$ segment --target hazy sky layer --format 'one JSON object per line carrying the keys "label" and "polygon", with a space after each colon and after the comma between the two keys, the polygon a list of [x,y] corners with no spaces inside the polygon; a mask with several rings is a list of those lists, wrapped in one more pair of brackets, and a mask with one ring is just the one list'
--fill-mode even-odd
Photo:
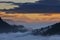
{"label": "hazy sky layer", "polygon": [[30,2],[34,3],[39,0],[0,0],[1,1],[9,1],[17,3],[21,3]]}

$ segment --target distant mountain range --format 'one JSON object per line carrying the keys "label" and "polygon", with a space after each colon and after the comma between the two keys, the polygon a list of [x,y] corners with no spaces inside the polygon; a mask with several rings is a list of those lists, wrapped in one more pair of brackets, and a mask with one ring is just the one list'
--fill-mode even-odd
{"label": "distant mountain range", "polygon": [[[35,3],[17,3],[9,2],[5,2],[6,3],[12,3],[19,6],[19,8],[12,9],[8,10],[4,9],[5,10],[0,10],[0,11],[4,11],[10,13],[8,12],[13,12],[26,13],[59,13],[60,11],[60,1],[56,0],[45,0],[43,1],[38,1]],[[3,2],[0,2],[1,3],[5,3]]]}

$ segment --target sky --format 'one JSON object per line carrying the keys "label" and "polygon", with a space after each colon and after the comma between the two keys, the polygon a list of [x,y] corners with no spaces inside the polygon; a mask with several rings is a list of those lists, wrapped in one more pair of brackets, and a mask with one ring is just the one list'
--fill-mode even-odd
{"label": "sky", "polygon": [[[15,7],[19,7],[19,5],[16,5],[12,3],[0,3],[0,9],[8,9],[6,10],[10,9],[14,9]],[[28,3],[26,2],[34,3],[39,0],[0,0],[0,2],[4,1],[5,2],[9,2],[20,3]]]}
{"label": "sky", "polygon": [[[58,0],[48,0],[50,1],[46,0],[45,1],[39,0],[0,0],[0,10],[3,10],[6,12],[7,9],[9,13],[10,12],[12,11],[15,12],[60,12],[60,5],[59,7],[60,3]],[[7,2],[8,2],[8,3],[7,4]],[[10,2],[12,3],[9,3]],[[20,4],[17,4],[18,3]],[[27,3],[27,4],[26,5],[26,3]],[[41,5],[40,6],[40,4],[41,4]],[[50,8],[50,6],[51,6],[51,7]],[[5,9],[6,10],[4,10],[4,9]],[[31,11],[31,9],[32,9],[32,10]]]}
{"label": "sky", "polygon": [[24,14],[20,13],[19,15],[19,13],[11,14],[7,14],[4,12],[0,12],[0,16],[5,20],[5,19],[8,20],[19,22],[25,22],[32,23],[37,22],[38,24],[38,22],[42,23],[47,22],[54,22],[58,21],[59,23],[60,19],[60,14],[43,14],[45,13],[41,14],[36,14],[38,13],[32,14]]}
{"label": "sky", "polygon": [[12,25],[24,25],[25,27],[29,27],[33,28],[34,26],[34,28],[45,27],[56,23],[60,22],[60,14],[55,13],[57,14],[54,13],[50,14],[46,14],[42,13],[44,14],[39,14],[35,13],[34,15],[33,13],[31,14],[26,13],[28,14],[19,13],[15,13],[11,14],[10,13],[8,14],[4,12],[0,12],[0,17],[6,22]]}
{"label": "sky", "polygon": [[15,7],[19,7],[19,6],[11,4],[13,3],[8,4],[10,3],[0,3],[0,9],[8,9],[6,10],[10,9],[14,9]]}
{"label": "sky", "polygon": [[[54,15],[53,13],[48,13],[48,14],[43,13],[43,14],[41,13],[41,14],[37,13],[34,14],[33,12],[32,14],[26,13],[26,14],[23,14],[23,13],[6,13],[6,12],[0,12],[0,17],[2,17],[3,19],[11,22],[14,21],[14,24],[16,22],[17,23],[18,22],[18,23],[25,22],[25,23],[45,23],[46,24],[47,23],[48,24],[48,23],[52,23],[52,22],[60,22],[60,14],[55,13]],[[20,7],[21,7],[21,9],[25,9],[21,11],[25,11],[26,10],[26,11],[34,11],[35,12],[35,11],[47,11],[50,10],[50,12],[54,12],[54,9],[55,11],[59,11],[60,12],[60,7],[57,5],[57,7],[55,7],[55,5],[51,7],[50,7],[50,5],[49,6],[44,6],[42,7],[42,6],[39,6],[39,3],[38,6],[33,5],[29,4],[30,6],[27,6],[25,5],[25,6],[22,4],[23,6],[17,5],[17,4],[15,4],[15,3],[29,3],[30,2],[30,3],[34,3],[40,0],[0,0],[0,2],[2,1],[5,1],[3,3],[0,3],[0,10],[3,10],[6,9],[6,10],[11,10],[11,9],[14,9],[15,10],[14,12],[16,11],[19,11],[20,10],[21,12]],[[9,1],[14,2],[14,3],[6,3],[6,2],[9,2]],[[15,8],[18,8],[18,9],[15,9]],[[40,10],[38,10],[40,8]],[[40,8],[41,7],[41,8]],[[38,9],[37,9],[38,8]],[[9,12],[9,11],[8,11]]]}
{"label": "sky", "polygon": [[34,3],[39,0],[0,0],[1,1],[7,1],[8,2],[9,1],[17,3],[24,3],[29,2]]}

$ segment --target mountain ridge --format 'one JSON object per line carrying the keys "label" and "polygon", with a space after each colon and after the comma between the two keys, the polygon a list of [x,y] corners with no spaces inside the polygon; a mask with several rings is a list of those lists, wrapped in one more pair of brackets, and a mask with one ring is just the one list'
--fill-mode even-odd
{"label": "mountain ridge", "polygon": [[7,23],[0,18],[0,33],[5,33],[16,32],[26,32],[28,30],[26,29],[25,28],[23,25],[15,26],[17,25],[11,25]]}
{"label": "mountain ridge", "polygon": [[56,35],[60,35],[60,22],[46,27],[44,28],[36,29],[32,31],[32,34],[35,35],[41,35],[45,36]]}

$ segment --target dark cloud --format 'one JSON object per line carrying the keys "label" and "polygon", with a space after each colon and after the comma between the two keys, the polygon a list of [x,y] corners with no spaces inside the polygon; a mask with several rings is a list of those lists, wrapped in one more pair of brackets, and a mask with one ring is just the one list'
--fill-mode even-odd
{"label": "dark cloud", "polygon": [[9,13],[10,12],[19,12],[26,13],[24,12],[29,13],[55,13],[53,12],[58,13],[56,12],[60,13],[60,1],[54,0],[45,0],[43,1],[36,1],[36,3],[17,3],[9,2],[7,3],[12,3],[19,6],[19,8],[16,8],[7,10],[3,9],[5,10],[0,10],[0,11],[4,11]]}

